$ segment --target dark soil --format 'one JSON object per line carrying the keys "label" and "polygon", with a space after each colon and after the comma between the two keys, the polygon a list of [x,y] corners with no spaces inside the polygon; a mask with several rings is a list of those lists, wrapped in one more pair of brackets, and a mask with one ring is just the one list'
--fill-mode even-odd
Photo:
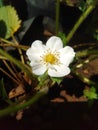
{"label": "dark soil", "polygon": [[[77,130],[98,130],[98,122],[97,124],[98,118],[97,120],[98,114],[98,104],[97,100],[94,100],[92,104],[91,104],[85,100],[86,99],[82,96],[83,94],[82,92],[86,85],[87,84],[83,84],[77,77],[71,75],[71,76],[65,78],[65,79],[62,84],[62,87],[56,86],[50,89],[49,93],[41,99],[36,103],[29,108],[24,111],[21,119],[19,120],[15,119],[17,118],[17,114],[13,116],[8,116],[1,119],[0,120],[0,129],[3,130],[27,130],[44,130],[48,129],[55,130],[61,130],[65,129],[70,130],[74,129]],[[96,75],[98,80],[98,59],[95,59],[87,65],[86,65],[82,68],[78,70],[79,72],[87,77],[91,78]]]}
{"label": "dark soil", "polygon": [[90,106],[89,108],[88,103],[54,103],[46,102],[45,104],[41,104],[39,108],[35,104],[34,108],[29,109],[31,110],[26,111],[22,119],[23,120],[18,121],[14,118],[12,117],[8,117],[1,120],[0,121],[0,129],[3,130],[23,130],[47,130],[45,129],[52,130],[61,130],[65,129],[70,130],[74,129],[77,130],[98,130],[98,125],[97,121],[98,111],[97,112],[98,106],[98,102],[95,102],[91,108]]}

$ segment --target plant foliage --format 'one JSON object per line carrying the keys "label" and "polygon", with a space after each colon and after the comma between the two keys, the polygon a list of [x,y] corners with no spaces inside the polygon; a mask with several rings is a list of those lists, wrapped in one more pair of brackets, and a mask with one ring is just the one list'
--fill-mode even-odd
{"label": "plant foliage", "polygon": [[0,98],[3,99],[3,100],[8,98],[7,95],[6,91],[4,87],[4,83],[2,78],[0,81]]}
{"label": "plant foliage", "polygon": [[11,38],[9,37],[13,36],[13,35],[19,28],[21,23],[21,19],[20,21],[19,18],[15,9],[15,8],[9,5],[7,6],[2,6],[0,9],[0,37],[2,37],[6,39]]}

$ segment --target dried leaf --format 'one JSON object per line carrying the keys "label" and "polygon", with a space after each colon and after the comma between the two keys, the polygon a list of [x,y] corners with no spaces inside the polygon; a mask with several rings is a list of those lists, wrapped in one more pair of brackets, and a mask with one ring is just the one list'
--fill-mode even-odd
{"label": "dried leaf", "polygon": [[19,86],[13,89],[9,92],[9,96],[10,100],[12,98],[14,98],[20,95],[25,94],[24,86],[21,84]]}

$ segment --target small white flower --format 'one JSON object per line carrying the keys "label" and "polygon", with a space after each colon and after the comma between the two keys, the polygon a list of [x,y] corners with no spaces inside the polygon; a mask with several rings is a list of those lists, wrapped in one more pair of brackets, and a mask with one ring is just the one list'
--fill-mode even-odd
{"label": "small white flower", "polygon": [[70,72],[70,68],[68,67],[71,62],[72,62],[74,57],[75,57],[75,53],[72,47],[67,46],[63,48],[63,44],[60,38],[55,36],[50,37],[46,43],[46,45],[44,45],[41,41],[37,40],[32,43],[31,48],[28,49],[26,53],[30,61],[30,65],[32,68],[33,73],[36,75],[41,75],[45,73],[47,70],[48,75],[52,77],[62,77],[69,74]]}

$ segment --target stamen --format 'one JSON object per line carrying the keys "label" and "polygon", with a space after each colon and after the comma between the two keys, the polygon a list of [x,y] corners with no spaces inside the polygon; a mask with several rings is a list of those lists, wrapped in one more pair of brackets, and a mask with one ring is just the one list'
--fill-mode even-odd
{"label": "stamen", "polygon": [[54,54],[50,53],[49,53],[45,55],[44,60],[46,62],[51,64],[55,64],[56,63],[58,59],[56,58]]}
{"label": "stamen", "polygon": [[56,52],[51,52],[50,50],[46,50],[48,51],[44,53],[41,57],[41,62],[43,62],[45,64],[53,64],[51,65],[55,64],[58,64],[59,62],[59,53],[55,51]]}

